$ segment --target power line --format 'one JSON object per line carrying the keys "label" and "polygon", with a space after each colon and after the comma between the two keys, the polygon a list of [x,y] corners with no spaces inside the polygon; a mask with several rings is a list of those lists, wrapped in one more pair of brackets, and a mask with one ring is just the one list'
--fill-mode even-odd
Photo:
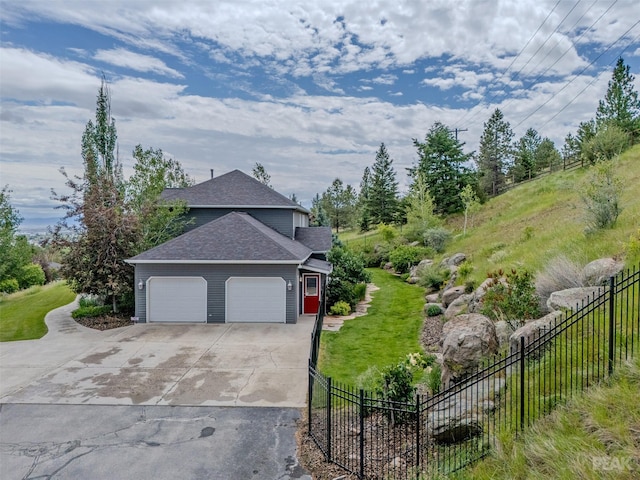
{"label": "power line", "polygon": [[[558,116],[563,111],[570,105],[586,90],[594,84],[603,74],[607,73],[607,71],[602,71],[599,75],[595,77],[566,104],[543,124],[539,127],[542,128],[545,126]],[[622,49],[618,55],[619,58],[630,46],[634,44],[636,40],[640,38],[640,33],[626,46]],[[616,58],[608,64],[610,65],[618,60]]]}
{"label": "power line", "polygon": [[560,93],[564,90],[583,73],[616,44],[623,38],[636,26],[640,24],[640,20],[639,20],[630,27],[630,28],[596,57],[586,66],[568,82],[564,84],[562,88],[556,92],[549,98],[545,102],[540,105],[532,112],[524,118],[516,125],[512,128],[516,128],[527,120],[550,102],[554,98]]}
{"label": "power line", "polygon": [[[497,81],[502,80],[527,47],[543,26],[550,17],[562,0],[558,0],[552,9],[547,15],[543,21],[538,27],[528,40],[525,45],[513,59],[507,68],[499,78]],[[470,111],[469,109],[456,123],[461,123],[466,117]],[[496,94],[491,97],[489,104],[498,95]],[[477,103],[480,104],[480,102]]]}

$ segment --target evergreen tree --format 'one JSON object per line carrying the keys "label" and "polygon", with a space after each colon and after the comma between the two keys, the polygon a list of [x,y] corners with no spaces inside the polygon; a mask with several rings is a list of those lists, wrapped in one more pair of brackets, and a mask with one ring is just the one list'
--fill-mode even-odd
{"label": "evergreen tree", "polygon": [[565,165],[573,163],[580,161],[580,144],[578,138],[570,133],[565,137],[565,142],[563,146],[561,154],[562,160]]}
{"label": "evergreen tree", "polygon": [[536,163],[536,153],[542,141],[540,136],[535,129],[529,128],[523,136],[518,141],[515,149],[514,158],[514,165],[512,170],[513,180],[515,183],[530,179],[534,177],[538,169]]}
{"label": "evergreen tree", "polygon": [[371,223],[370,213],[368,209],[368,204],[370,196],[371,186],[371,176],[370,169],[367,165],[364,170],[362,179],[360,185],[360,192],[358,197],[359,219],[359,229],[364,232],[369,231]]}
{"label": "evergreen tree", "polygon": [[608,123],[612,123],[620,128],[630,136],[634,144],[640,136],[640,100],[638,97],[638,93],[634,88],[634,76],[630,74],[630,69],[629,65],[625,65],[624,60],[619,58],[613,71],[612,78],[609,82],[607,91],[603,100],[600,100],[596,114],[596,123],[599,131],[601,126]]}
{"label": "evergreen tree", "polygon": [[498,195],[505,185],[505,173],[512,161],[513,150],[512,146],[513,132],[509,123],[505,121],[502,112],[497,108],[489,119],[484,125],[484,130],[480,140],[480,149],[477,158],[479,181],[479,185],[483,193],[489,196],[494,196]]}
{"label": "evergreen tree", "polygon": [[459,142],[448,128],[440,122],[436,122],[426,134],[424,144],[414,138],[413,142],[418,151],[419,159],[417,166],[408,170],[415,183],[418,173],[421,174],[435,205],[435,211],[440,214],[448,214],[461,211],[463,207],[458,194],[470,180],[470,170],[464,165],[471,158],[471,154],[463,154],[463,143]]}
{"label": "evergreen tree", "polygon": [[336,229],[337,234],[340,228],[352,226],[354,213],[356,204],[356,192],[350,184],[345,187],[341,179],[336,178],[328,189],[323,194],[321,200],[321,204],[329,219],[331,227]]}
{"label": "evergreen tree", "polygon": [[376,154],[376,158],[372,168],[369,195],[366,205],[372,225],[382,223],[389,224],[395,222],[398,206],[398,183],[396,180],[396,173],[392,165],[393,161],[390,157],[383,142]]}
{"label": "evergreen tree", "polygon": [[541,142],[535,152],[535,164],[538,172],[548,169],[551,171],[556,170],[562,162],[562,158],[553,141],[546,136]]}
{"label": "evergreen tree", "polygon": [[319,194],[316,193],[315,197],[312,199],[311,214],[311,222],[310,222],[312,226],[330,226],[330,221],[324,208],[322,200]]}
{"label": "evergreen tree", "polygon": [[267,172],[265,168],[262,164],[257,162],[252,170],[253,177],[263,184],[271,188],[273,188],[270,182],[271,177]]}

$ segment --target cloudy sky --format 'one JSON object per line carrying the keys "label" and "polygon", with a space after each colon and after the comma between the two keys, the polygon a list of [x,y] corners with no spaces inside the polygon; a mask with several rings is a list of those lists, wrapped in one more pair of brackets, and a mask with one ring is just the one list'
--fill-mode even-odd
{"label": "cloudy sky", "polygon": [[0,183],[12,189],[12,202],[24,218],[23,230],[42,230],[62,216],[50,199],[50,190],[66,191],[59,167],[81,174],[80,140],[85,124],[95,116],[95,101],[102,73],[109,82],[119,141],[119,155],[126,174],[131,171],[133,146],[160,148],[181,163],[198,182],[237,168],[249,173],[257,161],[264,165],[276,190],[287,195],[294,193],[306,207],[315,193],[324,191],[336,176],[357,187],[365,167],[372,164],[381,141],[387,145],[403,190],[407,184],[406,169],[417,160],[412,138],[422,139],[436,120],[457,130],[468,151],[476,150],[483,125],[495,108],[500,108],[519,138],[529,126],[555,141],[559,149],[566,134],[575,131],[578,123],[594,117],[598,99],[603,97],[616,59],[622,55],[636,77],[636,90],[640,87],[640,11],[636,0],[412,0],[341,1],[241,0],[193,1],[189,0],[3,0],[0,6],[1,22],[0,79]]}

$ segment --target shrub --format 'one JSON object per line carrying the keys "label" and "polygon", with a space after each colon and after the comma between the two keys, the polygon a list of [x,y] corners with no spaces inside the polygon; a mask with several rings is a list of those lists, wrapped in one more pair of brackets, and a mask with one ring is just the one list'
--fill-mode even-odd
{"label": "shrub", "polygon": [[382,223],[378,227],[378,233],[382,236],[383,241],[387,242],[391,242],[397,235],[397,231],[393,226]]}
{"label": "shrub", "polygon": [[406,273],[413,266],[417,264],[428,255],[429,251],[423,247],[406,245],[399,245],[389,254],[389,260],[392,264],[395,271],[399,273]]}
{"label": "shrub", "polygon": [[433,317],[442,314],[442,309],[437,305],[430,305],[427,309],[425,314],[429,317]]}
{"label": "shrub", "polygon": [[426,375],[425,383],[429,391],[432,396],[437,394],[440,390],[441,384],[441,368],[440,364],[435,363],[434,365],[425,369]]}
{"label": "shrub", "polygon": [[489,275],[495,281],[487,290],[483,299],[481,313],[495,320],[506,320],[515,331],[525,319],[539,318],[540,312],[539,297],[535,294],[534,276],[525,269],[517,271],[513,269],[503,279],[502,272],[495,272]]}
{"label": "shrub", "polygon": [[553,258],[540,273],[536,277],[535,285],[536,293],[540,298],[541,304],[545,305],[552,292],[573,288],[582,287],[586,285],[586,280],[584,277],[583,266],[563,255],[560,255]]}
{"label": "shrub", "polygon": [[37,285],[44,285],[46,278],[45,273],[40,265],[33,263],[25,265],[20,268],[18,281],[21,289],[25,289]]}
{"label": "shrub", "polygon": [[333,270],[327,288],[327,304],[332,305],[340,301],[348,302],[352,309],[359,300],[358,293],[356,285],[360,283],[366,283],[370,281],[370,274],[365,270],[364,261],[361,255],[356,254],[344,247],[334,246],[329,252],[327,256],[329,262],[333,263]]}
{"label": "shrub", "polygon": [[439,290],[448,279],[450,274],[450,270],[445,268],[440,268],[433,264],[418,268],[417,275],[419,278],[419,285],[425,288],[429,288],[435,290]]}
{"label": "shrub", "polygon": [[427,247],[431,247],[438,253],[444,252],[446,245],[451,238],[451,233],[447,230],[443,228],[433,228],[425,231],[424,236],[424,243]]}
{"label": "shrub", "polygon": [[463,263],[459,265],[457,272],[459,277],[463,280],[467,278],[473,271],[474,269],[472,265],[469,261],[464,261]]}
{"label": "shrub", "polygon": [[477,286],[476,282],[473,280],[467,280],[464,285],[465,287],[465,293],[468,294],[473,293],[475,290]]}
{"label": "shrub", "polygon": [[595,136],[583,143],[581,149],[582,159],[592,164],[604,161],[609,161],[624,151],[629,145],[630,138],[620,127],[610,124],[600,129]]}
{"label": "shrub", "polygon": [[75,320],[75,318],[81,318],[98,317],[112,312],[112,306],[103,306],[95,305],[93,306],[80,307],[72,312],[72,316]]}
{"label": "shrub", "polygon": [[367,284],[365,283],[359,283],[354,286],[353,291],[354,296],[356,297],[357,301],[363,301],[366,295]]}
{"label": "shrub", "polygon": [[622,210],[620,203],[620,199],[623,189],[623,182],[615,173],[615,163],[611,161],[600,163],[594,167],[591,173],[581,185],[581,197],[586,206],[585,219],[587,225],[585,231],[587,233],[606,228],[612,228],[615,224],[619,215]]}
{"label": "shrub", "polygon": [[14,278],[8,278],[10,279],[5,279],[1,281],[0,282],[0,292],[9,294],[15,292],[19,290],[19,285],[18,281]]}
{"label": "shrub", "polygon": [[346,302],[342,301],[338,301],[338,302],[331,306],[329,312],[330,315],[334,315],[345,316],[350,314],[351,313],[351,309],[350,305]]}

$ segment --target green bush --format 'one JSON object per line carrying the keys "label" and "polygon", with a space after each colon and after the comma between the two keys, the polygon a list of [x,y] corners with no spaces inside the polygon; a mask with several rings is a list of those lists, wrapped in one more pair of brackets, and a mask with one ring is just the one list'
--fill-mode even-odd
{"label": "green bush", "polygon": [[84,308],[84,307],[101,306],[104,304],[96,298],[96,297],[84,295],[80,297],[79,302],[79,307]]}
{"label": "green bush", "polygon": [[490,274],[494,284],[489,286],[484,296],[481,313],[494,320],[506,320],[515,331],[527,319],[534,319],[540,317],[540,309],[539,298],[536,293],[533,275],[526,269],[518,270],[512,269],[505,277],[501,271]]}
{"label": "green bush", "polygon": [[354,286],[353,291],[354,296],[356,297],[357,301],[363,301],[366,295],[367,284],[365,283],[359,283]]}
{"label": "green bush", "polygon": [[612,161],[606,162],[602,162],[595,166],[590,174],[581,185],[581,195],[586,207],[585,218],[587,226],[585,230],[586,233],[591,233],[600,229],[611,228],[615,225],[616,221],[622,210],[620,203],[620,198],[624,190],[623,180],[616,175],[616,164]]}
{"label": "green bush", "polygon": [[445,251],[446,245],[451,238],[451,233],[447,230],[443,228],[433,228],[425,231],[424,236],[424,244],[429,247],[436,251],[437,253],[441,253]]}
{"label": "green bush", "polygon": [[442,309],[437,305],[431,305],[427,308],[426,315],[429,317],[433,317],[442,314]]}
{"label": "green bush", "polygon": [[111,306],[103,306],[96,305],[92,306],[80,307],[72,312],[72,318],[81,318],[98,317],[112,312]]}
{"label": "green bush", "polygon": [[15,292],[19,290],[19,284],[16,278],[10,278],[0,281],[0,292],[9,294]]}
{"label": "green bush", "polygon": [[441,382],[441,366],[436,363],[432,366],[426,368],[426,376],[425,383],[431,395],[435,395],[440,392]]}
{"label": "green bush", "polygon": [[395,271],[399,273],[407,273],[411,267],[418,264],[423,259],[429,255],[430,251],[424,247],[405,245],[399,245],[389,254],[389,260],[392,264]]}
{"label": "green bush", "polygon": [[370,275],[365,269],[364,261],[361,255],[356,254],[344,247],[334,246],[329,252],[327,256],[328,260],[333,266],[333,270],[327,288],[327,304],[332,305],[340,301],[347,302],[353,309],[359,300],[358,296],[359,288],[356,284],[363,283],[368,283],[370,280]]}
{"label": "green bush", "polygon": [[470,261],[464,261],[463,263],[459,265],[457,272],[460,278],[460,279],[464,280],[465,279],[473,272],[474,268]]}
{"label": "green bush", "polygon": [[441,268],[433,264],[418,268],[417,274],[419,278],[419,285],[423,287],[435,290],[439,290],[448,279],[450,275],[450,269]]}
{"label": "green bush", "polygon": [[381,223],[377,229],[383,240],[388,243],[392,241],[397,235],[397,230],[393,226]]}
{"label": "green bush", "polygon": [[330,307],[329,314],[332,315],[345,316],[351,314],[351,309],[350,305],[346,302],[342,301],[339,301]]}
{"label": "green bush", "polygon": [[630,142],[629,136],[620,127],[610,124],[599,129],[595,136],[583,143],[581,150],[582,159],[587,162],[593,164],[603,161],[610,160],[622,153],[629,146]]}
{"label": "green bush", "polygon": [[21,289],[25,289],[33,286],[40,285],[44,285],[46,280],[45,273],[40,265],[33,263],[25,265],[20,268],[18,281]]}

